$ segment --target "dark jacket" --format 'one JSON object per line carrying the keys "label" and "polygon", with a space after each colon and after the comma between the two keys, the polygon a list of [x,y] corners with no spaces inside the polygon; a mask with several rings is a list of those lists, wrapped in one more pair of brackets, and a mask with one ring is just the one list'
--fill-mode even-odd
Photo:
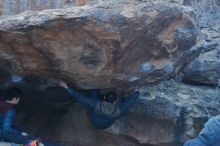
{"label": "dark jacket", "polygon": [[220,146],[220,132],[219,134],[215,134],[203,133],[204,134],[200,134],[198,137],[188,141],[183,145],[185,146]]}
{"label": "dark jacket", "polygon": [[9,103],[2,101],[0,101],[0,120],[1,136],[3,139],[8,141],[17,143],[22,144],[27,144],[29,142],[29,138],[25,136],[22,136],[22,132],[17,130],[13,128],[12,127],[13,121],[15,116],[15,112],[16,112],[13,106]]}
{"label": "dark jacket", "polygon": [[116,120],[127,113],[133,104],[134,104],[140,93],[138,92],[133,93],[122,102],[118,104],[117,105],[109,102],[103,101],[98,100],[98,98],[87,97],[76,89],[70,88],[68,88],[68,91],[71,96],[75,97],[76,100],[82,105],[86,107],[90,114],[89,116],[90,118],[91,123],[97,128],[100,129],[104,129],[110,127],[115,121]]}

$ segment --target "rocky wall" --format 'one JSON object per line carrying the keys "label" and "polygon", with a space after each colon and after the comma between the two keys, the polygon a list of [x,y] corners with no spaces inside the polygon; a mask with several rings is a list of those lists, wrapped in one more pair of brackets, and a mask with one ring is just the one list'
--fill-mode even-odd
{"label": "rocky wall", "polygon": [[0,17],[1,15],[3,16],[14,15],[27,11],[39,11],[51,9],[56,9],[72,7],[77,6],[81,6],[85,5],[87,1],[83,0],[1,0],[0,3]]}
{"label": "rocky wall", "polygon": [[[213,116],[219,114],[220,105],[219,82],[220,78],[219,63],[220,22],[219,4],[218,0],[189,1],[185,0],[172,0],[164,2],[160,0],[140,1],[115,0],[109,1],[104,0],[76,1],[32,1],[20,0],[14,1],[0,1],[0,13],[5,17],[0,19],[0,95],[4,96],[8,87],[16,85],[22,89],[24,96],[18,109],[19,113],[16,122],[22,128],[40,137],[69,146],[98,146],[180,146],[188,139],[195,137],[203,127],[204,122]],[[56,85],[59,79],[65,80],[72,86],[85,89],[104,88],[103,92],[108,88],[115,88],[123,96],[128,88],[136,88],[141,91],[141,95],[129,114],[117,120],[115,124],[105,130],[97,130],[89,122],[86,110],[81,106],[61,88]],[[63,8],[58,10],[49,10],[37,12],[30,11],[14,16],[10,16],[28,10],[56,9],[54,8]]]}

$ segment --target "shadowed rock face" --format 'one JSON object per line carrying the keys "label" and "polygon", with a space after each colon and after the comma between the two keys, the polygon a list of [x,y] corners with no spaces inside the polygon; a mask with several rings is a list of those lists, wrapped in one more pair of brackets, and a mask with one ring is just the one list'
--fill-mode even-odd
{"label": "shadowed rock face", "polygon": [[25,76],[30,74],[47,78],[62,78],[82,88],[108,88],[128,84],[140,84],[153,83],[161,80],[180,70],[181,67],[199,54],[201,47],[195,46],[198,40],[198,31],[190,15],[191,11],[178,5],[172,4],[168,5],[167,4],[149,2],[111,3],[103,3],[98,5],[79,7],[63,10],[54,10],[38,12],[29,12],[7,18],[0,20],[0,58],[9,61],[12,66],[13,72],[21,74]]}
{"label": "shadowed rock face", "polygon": [[[43,94],[47,94],[44,101],[39,100],[42,95],[35,91],[26,95],[36,95],[26,101],[29,104],[23,104],[23,111],[26,109],[35,109],[31,114],[29,110],[18,120],[25,130],[30,131],[39,137],[43,137],[53,141],[59,142],[67,146],[77,145],[78,146],[95,146],[99,145],[106,146],[119,146],[123,145],[140,146],[182,146],[186,139],[194,137],[199,133],[208,117],[214,116],[220,112],[220,100],[219,98],[220,92],[218,88],[216,88],[187,85],[180,83],[174,80],[169,80],[153,86],[146,86],[139,89],[141,95],[128,114],[116,121],[110,128],[103,130],[99,130],[93,127],[88,118],[88,112],[86,112],[85,108],[76,103],[70,105],[69,102],[71,98],[67,98],[60,88],[51,89],[47,88]],[[56,99],[52,96],[57,94]]]}

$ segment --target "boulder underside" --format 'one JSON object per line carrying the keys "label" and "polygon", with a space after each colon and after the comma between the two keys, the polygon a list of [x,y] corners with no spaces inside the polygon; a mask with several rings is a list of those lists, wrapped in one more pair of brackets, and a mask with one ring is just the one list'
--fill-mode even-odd
{"label": "boulder underside", "polygon": [[158,82],[174,74],[199,54],[201,50],[201,45],[198,45],[199,38],[199,31],[191,15],[192,11],[188,9],[175,4],[167,5],[163,3],[155,3],[150,1],[148,2],[132,2],[118,5],[114,3],[102,3],[98,5],[79,7],[57,10],[50,10],[38,12],[28,12],[5,18],[0,20],[0,59],[5,60],[11,64],[10,72],[16,73],[25,76],[32,75],[42,77],[46,79],[63,79],[76,86],[87,89],[98,88],[108,88],[138,85]]}

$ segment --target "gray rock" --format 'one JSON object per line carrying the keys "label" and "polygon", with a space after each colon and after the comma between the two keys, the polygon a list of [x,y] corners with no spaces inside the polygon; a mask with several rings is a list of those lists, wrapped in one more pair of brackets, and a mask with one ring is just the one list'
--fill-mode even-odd
{"label": "gray rock", "polygon": [[[194,137],[199,133],[203,126],[203,123],[210,117],[214,116],[220,112],[220,92],[219,88],[201,87],[197,86],[185,85],[172,80],[163,82],[158,85],[150,86],[146,86],[139,89],[141,91],[141,95],[129,114],[119,119],[109,128],[105,130],[98,130],[93,127],[89,121],[87,116],[88,112],[85,111],[85,108],[75,103],[70,106],[67,111],[57,110],[50,111],[46,110],[39,112],[35,112],[28,121],[20,121],[28,127],[33,127],[30,129],[33,133],[37,133],[42,137],[46,137],[62,143],[66,145],[72,145],[76,144],[79,146],[84,146],[88,145],[95,146],[100,145],[104,146],[121,145],[125,145],[140,146],[144,145],[157,146],[181,146],[188,139]],[[48,127],[48,120],[52,122]],[[43,108],[38,108],[38,111]]]}
{"label": "gray rock", "polygon": [[219,56],[220,54],[220,17],[220,4],[218,0],[212,0],[208,1],[208,0],[201,1],[199,2],[194,0],[190,1],[185,0],[184,4],[192,7],[195,11],[197,22],[199,22],[199,25],[206,41],[206,48],[204,52],[190,64],[188,65],[184,71],[185,73],[184,80],[189,83],[198,84],[205,84],[213,86],[217,86],[219,85],[220,75],[220,68],[219,70],[220,64]]}
{"label": "gray rock", "polygon": [[[189,83],[198,84],[204,84],[212,86],[219,86],[220,76],[220,46],[217,44],[218,45],[216,49],[207,52],[202,54],[189,65],[185,70],[185,72],[184,81]],[[213,46],[215,49],[216,44]],[[211,46],[210,47],[211,49]]]}

